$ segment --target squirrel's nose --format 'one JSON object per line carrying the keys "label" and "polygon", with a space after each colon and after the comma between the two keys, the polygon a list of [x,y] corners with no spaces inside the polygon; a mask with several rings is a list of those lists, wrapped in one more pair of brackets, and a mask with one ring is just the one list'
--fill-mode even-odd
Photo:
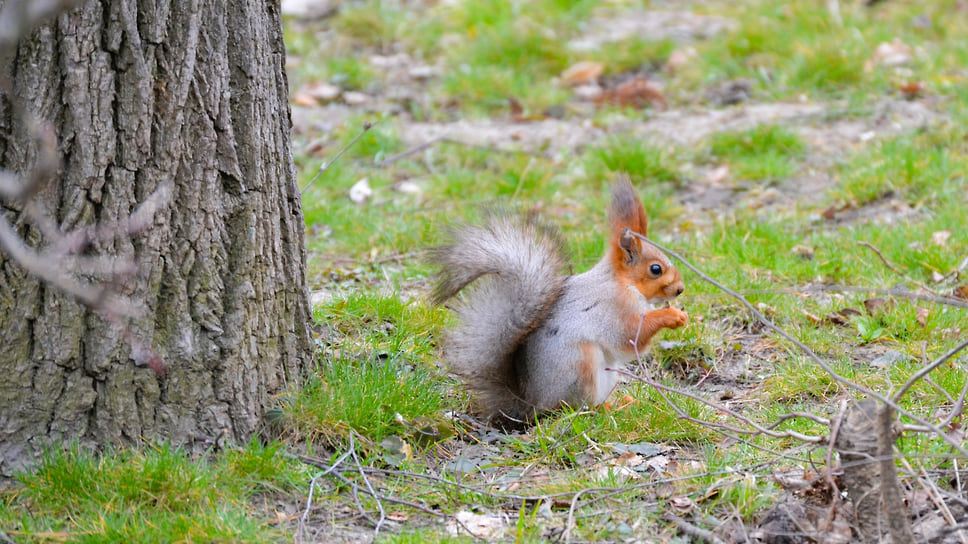
{"label": "squirrel's nose", "polygon": [[684,287],[681,286],[677,288],[676,295],[677,296],[681,295],[684,291]]}

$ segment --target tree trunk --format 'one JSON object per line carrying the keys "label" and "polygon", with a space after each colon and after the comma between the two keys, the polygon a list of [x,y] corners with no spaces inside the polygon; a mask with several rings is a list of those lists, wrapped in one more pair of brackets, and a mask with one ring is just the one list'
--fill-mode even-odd
{"label": "tree trunk", "polygon": [[[204,445],[206,436],[242,441],[260,428],[265,410],[300,379],[310,360],[309,309],[305,277],[304,224],[291,154],[285,58],[279,0],[88,0],[31,33],[21,43],[7,74],[26,109],[54,126],[63,163],[57,178],[46,184],[35,200],[64,230],[121,221],[162,184],[171,184],[171,198],[143,233],[96,242],[86,253],[135,259],[139,272],[121,287],[123,293],[148,310],[127,333],[63,293],[27,275],[22,267],[0,254],[0,475],[30,465],[45,445],[75,441],[88,448],[145,440]],[[23,175],[31,169],[38,151],[6,96],[0,102],[0,168]],[[0,209],[33,247],[49,243],[22,219],[22,208],[3,202]],[[137,362],[130,337],[140,338],[164,360],[163,374]]]}

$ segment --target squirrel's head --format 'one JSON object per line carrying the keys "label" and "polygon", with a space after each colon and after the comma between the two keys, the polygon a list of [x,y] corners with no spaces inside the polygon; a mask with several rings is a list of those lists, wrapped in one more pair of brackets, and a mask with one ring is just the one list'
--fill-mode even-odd
{"label": "squirrel's head", "polygon": [[612,201],[609,215],[613,233],[610,242],[610,249],[613,266],[618,277],[634,287],[652,304],[659,304],[675,298],[684,291],[684,285],[678,270],[661,251],[636,237],[632,232],[647,236],[647,217],[643,206],[627,177],[622,176],[612,189]]}

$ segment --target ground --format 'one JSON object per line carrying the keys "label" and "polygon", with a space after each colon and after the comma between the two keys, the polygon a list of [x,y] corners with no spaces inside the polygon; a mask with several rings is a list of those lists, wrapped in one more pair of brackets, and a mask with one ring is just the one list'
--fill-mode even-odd
{"label": "ground", "polygon": [[[785,541],[849,542],[855,530],[853,496],[840,494],[844,469],[827,446],[849,402],[873,394],[891,396],[926,363],[940,361],[936,369],[893,398],[906,426],[895,453],[908,515],[918,540],[961,538],[944,527],[964,521],[960,422],[966,382],[965,355],[956,351],[968,326],[968,241],[966,223],[968,7],[958,2],[612,2],[284,2],[296,157],[306,216],[319,368],[306,387],[282,399],[263,438],[182,466],[177,453],[155,447],[96,460],[69,456],[53,460],[5,496],[1,528],[18,542],[112,534],[114,526],[140,527],[122,512],[139,503],[153,526],[180,527],[173,519],[231,519],[179,532],[188,540],[332,542],[545,541]],[[446,374],[436,342],[453,317],[426,299],[434,276],[422,253],[445,238],[448,224],[476,221],[489,207],[539,213],[562,230],[576,272],[589,268],[602,254],[608,184],[620,173],[629,173],[646,205],[651,237],[750,302],[751,306],[817,354],[818,360],[765,325],[750,309],[679,262],[687,288],[677,303],[690,313],[689,326],[663,334],[606,406],[551,413],[526,432],[502,433],[477,421],[460,384]],[[139,463],[172,463],[212,484],[207,494],[159,483],[150,500],[122,495],[55,501],[46,487],[80,465],[114,478],[131,456]],[[91,513],[106,503],[116,505],[104,523]],[[158,507],[158,496],[191,508]]]}

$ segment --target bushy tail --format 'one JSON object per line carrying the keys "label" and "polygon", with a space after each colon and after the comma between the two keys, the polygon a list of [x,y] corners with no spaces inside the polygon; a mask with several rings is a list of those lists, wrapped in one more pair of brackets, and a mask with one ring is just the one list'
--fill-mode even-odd
{"label": "bushy tail", "polygon": [[505,422],[530,420],[535,410],[520,387],[525,362],[520,358],[519,349],[527,335],[544,322],[553,303],[560,296],[565,279],[566,262],[557,233],[532,219],[517,219],[504,215],[492,215],[483,226],[467,226],[455,229],[451,243],[431,250],[431,259],[440,269],[433,297],[436,304],[445,302],[473,282],[453,304],[459,323],[446,334],[443,340],[444,359],[451,371],[464,380],[481,412],[490,419]]}

